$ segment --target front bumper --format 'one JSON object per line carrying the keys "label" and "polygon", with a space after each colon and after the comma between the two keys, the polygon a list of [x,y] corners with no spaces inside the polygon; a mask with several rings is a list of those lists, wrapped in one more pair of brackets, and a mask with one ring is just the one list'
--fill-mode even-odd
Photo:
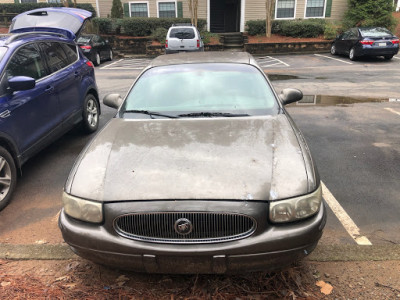
{"label": "front bumper", "polygon": [[[282,225],[274,225],[267,222],[268,203],[237,202],[223,201],[217,203],[209,201],[188,201],[160,202],[156,201],[148,203],[137,202],[105,204],[104,208],[106,217],[103,225],[90,224],[72,219],[62,211],[59,220],[59,225],[64,239],[71,247],[74,252],[82,257],[97,263],[123,269],[152,273],[176,273],[183,274],[206,273],[235,273],[253,271],[269,271],[286,266],[306,256],[313,251],[322,235],[322,231],[326,222],[326,211],[324,203],[316,215],[300,222]],[[117,234],[112,226],[114,217],[128,211],[153,211],[170,209],[176,211],[195,211],[199,206],[208,211],[222,211],[227,209],[250,215],[257,219],[258,226],[253,235],[240,240],[209,244],[166,244],[146,242],[128,239]]]}

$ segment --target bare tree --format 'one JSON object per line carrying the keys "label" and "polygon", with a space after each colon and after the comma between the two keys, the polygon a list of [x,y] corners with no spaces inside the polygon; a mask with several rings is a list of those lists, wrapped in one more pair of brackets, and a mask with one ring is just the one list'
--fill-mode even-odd
{"label": "bare tree", "polygon": [[266,0],[266,35],[267,37],[271,37],[272,27],[272,22],[273,8],[273,4],[274,0]]}
{"label": "bare tree", "polygon": [[191,13],[191,23],[195,25],[197,28],[198,14],[198,0],[188,0],[190,15]]}

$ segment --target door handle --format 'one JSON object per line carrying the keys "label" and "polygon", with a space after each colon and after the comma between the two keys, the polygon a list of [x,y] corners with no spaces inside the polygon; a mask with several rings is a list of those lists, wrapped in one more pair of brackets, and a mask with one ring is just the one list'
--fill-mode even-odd
{"label": "door handle", "polygon": [[47,86],[45,90],[45,92],[50,93],[52,93],[54,91],[54,87],[52,86]]}

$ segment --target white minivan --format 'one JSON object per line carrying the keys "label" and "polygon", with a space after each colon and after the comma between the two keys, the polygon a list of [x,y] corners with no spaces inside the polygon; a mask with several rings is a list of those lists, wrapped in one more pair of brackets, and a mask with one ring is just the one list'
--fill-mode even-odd
{"label": "white minivan", "polygon": [[204,45],[199,32],[197,28],[193,25],[189,24],[173,24],[169,29],[166,37],[165,46],[166,54],[176,53],[180,52],[197,51],[204,51]]}

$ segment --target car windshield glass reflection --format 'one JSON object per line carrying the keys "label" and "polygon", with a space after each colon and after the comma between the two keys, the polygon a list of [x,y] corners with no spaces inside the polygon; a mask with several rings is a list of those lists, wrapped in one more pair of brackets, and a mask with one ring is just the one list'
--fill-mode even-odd
{"label": "car windshield glass reflection", "polygon": [[194,30],[190,28],[175,28],[177,29],[172,29],[170,33],[170,38],[174,38],[175,37],[179,39],[191,39],[195,38]]}
{"label": "car windshield glass reflection", "polygon": [[189,64],[185,65],[156,67],[148,70],[140,77],[128,95],[121,111],[122,115],[124,111],[141,110],[160,112],[166,112],[170,115],[182,115],[200,112],[204,114],[216,112],[220,113],[245,114],[249,115],[276,114],[278,110],[278,105],[270,86],[263,75],[257,68],[248,65],[219,63],[221,64]]}
{"label": "car windshield glass reflection", "polygon": [[85,44],[90,42],[90,37],[84,36],[80,36],[77,41],[77,43],[80,43]]}
{"label": "car windshield glass reflection", "polygon": [[392,35],[392,33],[388,30],[384,28],[360,28],[360,31],[363,37],[391,37]]}

